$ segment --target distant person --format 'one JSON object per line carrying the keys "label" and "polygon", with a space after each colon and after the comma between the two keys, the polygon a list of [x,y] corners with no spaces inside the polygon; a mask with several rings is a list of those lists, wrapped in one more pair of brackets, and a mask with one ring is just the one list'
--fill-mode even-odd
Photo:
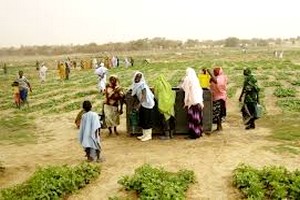
{"label": "distant person", "polygon": [[246,126],[245,130],[254,129],[255,129],[255,121],[257,118],[256,107],[259,102],[259,87],[258,87],[256,78],[252,75],[250,68],[246,68],[243,73],[244,75],[244,82],[241,94],[240,93],[239,101],[242,102],[243,100],[243,105],[241,110],[244,122]]}
{"label": "distant person", "polygon": [[275,58],[279,57],[278,56],[278,51],[276,49],[273,53]]}
{"label": "distant person", "polygon": [[130,64],[129,59],[126,57],[124,61],[126,69],[127,68],[131,65]]}
{"label": "distant person", "polygon": [[129,62],[131,66],[134,66],[134,59],[131,57],[129,57]]}
{"label": "distant person", "polygon": [[92,111],[91,112],[92,106],[92,105],[90,101],[84,101],[82,107],[85,113],[82,116],[80,125],[79,136],[79,141],[82,146],[84,149],[88,161],[101,161],[100,158],[101,149],[100,136],[100,128],[101,128],[99,119],[98,114]]}
{"label": "distant person", "polygon": [[115,134],[118,135],[117,126],[120,125],[120,115],[123,114],[123,107],[125,95],[120,85],[119,79],[116,75],[112,75],[109,77],[109,81],[106,86],[105,93],[104,108],[104,113],[106,126],[107,126],[109,131],[109,135],[112,135],[112,127],[113,129]]}
{"label": "distant person", "polygon": [[24,74],[23,71],[19,71],[19,75],[17,79],[16,80],[19,84],[20,92],[20,96],[22,103],[27,103],[28,106],[28,91],[32,92],[32,89],[30,83],[27,78],[22,74]]}
{"label": "distant person", "polygon": [[37,71],[39,71],[40,65],[39,61],[36,61],[36,62],[35,66]]}
{"label": "distant person", "polygon": [[146,83],[143,73],[136,71],[134,75],[132,87],[132,91],[131,95],[138,97],[135,99],[139,102],[138,103],[135,108],[135,109],[139,111],[139,125],[142,129],[142,136],[137,136],[139,137],[136,137],[142,141],[147,141],[152,139],[153,117],[153,110],[155,103],[154,99],[154,95],[147,84]]}
{"label": "distant person", "polygon": [[92,67],[95,69],[97,66],[97,60],[98,59],[94,58],[92,60]]}
{"label": "distant person", "polygon": [[212,94],[213,104],[213,123],[217,124],[217,127],[215,131],[223,131],[222,122],[226,116],[226,110],[227,90],[227,84],[228,80],[221,67],[216,67],[213,69],[213,73],[208,70],[207,70],[211,77],[210,82],[210,89]]}
{"label": "distant person", "polygon": [[204,68],[203,67],[198,75],[199,82],[201,87],[203,88],[201,89],[209,89],[210,87],[210,78],[211,78],[208,72],[207,73],[207,69]]}
{"label": "distant person", "polygon": [[58,60],[58,65],[57,66],[59,77],[61,81],[65,80],[66,76],[66,72],[65,67],[63,62],[59,61]]}
{"label": "distant person", "polygon": [[75,70],[77,66],[77,62],[74,60],[73,59],[72,64],[72,65]]}
{"label": "distant person", "polygon": [[39,70],[39,75],[41,83],[47,82],[46,81],[46,74],[48,69],[45,65],[43,62]]}
{"label": "distant person", "polygon": [[14,102],[17,108],[20,108],[21,106],[21,98],[20,93],[19,82],[15,81],[12,83],[13,90],[13,94]]}
{"label": "distant person", "polygon": [[111,61],[109,57],[107,56],[105,56],[104,61],[104,66],[108,69],[112,68],[111,67]]}
{"label": "distant person", "polygon": [[283,54],[284,54],[282,50],[279,54],[278,58],[281,59],[283,59]]}
{"label": "distant person", "polygon": [[117,58],[114,56],[113,55],[111,59],[112,67],[116,68],[114,67],[117,67]]}
{"label": "distant person", "polygon": [[3,65],[3,72],[6,76],[7,72],[7,67],[5,62]]}
{"label": "distant person", "polygon": [[168,81],[167,81],[163,75],[161,75],[155,80],[154,89],[154,94],[157,101],[158,109],[162,116],[160,117],[162,118],[161,123],[161,128],[164,134],[160,139],[164,139],[167,140],[173,138],[173,134],[175,127],[175,113],[174,109],[175,103],[175,95],[176,95],[174,91],[172,91],[172,87]]}
{"label": "distant person", "polygon": [[70,59],[69,57],[67,61],[65,61],[65,80],[69,80],[69,78],[71,70],[71,64]]}
{"label": "distant person", "polygon": [[118,56],[116,56],[116,61],[117,65],[115,66],[119,67],[120,64],[120,60]]}
{"label": "distant person", "polygon": [[104,94],[105,93],[106,83],[106,79],[108,71],[108,70],[105,66],[103,62],[101,62],[99,66],[95,70],[95,74],[98,75],[98,86],[99,92]]}

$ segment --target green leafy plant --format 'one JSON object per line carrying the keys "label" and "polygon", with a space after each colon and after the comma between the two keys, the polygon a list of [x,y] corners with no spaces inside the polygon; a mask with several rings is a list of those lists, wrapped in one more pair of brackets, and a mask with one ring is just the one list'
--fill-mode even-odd
{"label": "green leafy plant", "polygon": [[188,188],[189,184],[195,182],[195,176],[193,171],[185,170],[180,170],[179,172],[175,173],[165,171],[163,168],[154,168],[147,164],[135,169],[135,174],[132,176],[124,176],[117,182],[124,186],[126,190],[132,190],[136,191],[139,196],[141,200],[151,199],[156,200],[160,200],[185,199],[185,192]]}
{"label": "green leafy plant", "polygon": [[292,172],[288,171],[285,167],[279,166],[267,166],[260,170],[244,164],[240,164],[234,171],[233,179],[233,184],[243,193],[246,198],[251,199],[298,199],[300,195],[300,175],[299,170]]}
{"label": "green leafy plant", "polygon": [[275,89],[274,94],[275,96],[280,98],[283,97],[295,97],[296,95],[296,90],[293,88],[285,88],[279,87]]}
{"label": "green leafy plant", "polygon": [[62,166],[52,166],[47,168],[39,169],[25,182],[19,185],[10,188],[2,189],[0,199],[6,200],[17,199],[22,199],[26,200],[35,199],[61,199],[75,191],[83,187],[97,177],[100,173],[100,168],[98,165],[94,165],[86,163],[83,163],[74,167]]}
{"label": "green leafy plant", "polygon": [[233,180],[234,178],[234,184],[237,188],[241,190],[244,195],[250,199],[258,199],[256,200],[264,199],[265,189],[264,191],[264,186],[260,181],[260,174],[258,170],[250,166],[244,164],[240,164],[234,171]]}

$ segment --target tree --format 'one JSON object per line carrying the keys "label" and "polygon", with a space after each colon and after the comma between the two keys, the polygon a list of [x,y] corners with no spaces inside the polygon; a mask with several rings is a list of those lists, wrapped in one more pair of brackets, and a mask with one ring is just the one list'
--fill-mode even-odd
{"label": "tree", "polygon": [[237,47],[239,44],[240,43],[238,38],[232,37],[230,37],[226,39],[225,42],[225,47]]}

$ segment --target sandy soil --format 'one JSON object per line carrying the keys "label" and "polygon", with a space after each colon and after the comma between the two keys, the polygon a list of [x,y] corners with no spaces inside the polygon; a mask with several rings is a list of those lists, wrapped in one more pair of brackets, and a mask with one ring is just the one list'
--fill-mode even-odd
{"label": "sandy soil", "polygon": [[[120,136],[113,135],[109,137],[105,129],[102,133],[103,155],[106,159],[102,164],[102,171],[100,176],[95,182],[68,198],[71,200],[89,199],[102,200],[108,199],[109,196],[120,195],[124,196],[124,192],[121,187],[117,182],[122,175],[133,174],[134,169],[145,163],[149,163],[158,166],[162,166],[171,171],[176,171],[183,168],[194,170],[197,177],[197,183],[191,186],[187,194],[187,199],[193,200],[206,199],[241,199],[238,193],[232,186],[231,179],[232,171],[239,163],[244,162],[259,167],[270,164],[279,165],[284,165],[290,169],[294,169],[300,166],[300,159],[291,155],[276,154],[266,149],[277,144],[276,142],[267,140],[265,136],[270,135],[270,130],[261,126],[258,121],[258,128],[254,130],[245,131],[238,112],[237,102],[229,102],[228,107],[230,109],[224,127],[224,131],[219,134],[206,135],[198,140],[184,140],[182,135],[177,135],[174,139],[167,141],[158,140],[158,136],[154,136],[154,140],[142,143],[134,137],[127,137],[124,114],[119,128]],[[15,145],[4,145],[0,146],[0,160],[4,162],[6,169],[4,176],[0,177],[0,188],[8,187],[26,180],[38,166],[42,166],[56,164],[67,164],[74,165],[84,160],[84,153],[77,141],[77,130],[73,122],[77,112],[67,114],[58,116],[38,118],[37,122],[38,128],[39,140],[37,144]]]}

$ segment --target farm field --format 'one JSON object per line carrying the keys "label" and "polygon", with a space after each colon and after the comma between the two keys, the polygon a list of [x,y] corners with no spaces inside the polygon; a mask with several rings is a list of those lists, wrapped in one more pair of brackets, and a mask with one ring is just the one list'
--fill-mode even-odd
{"label": "farm field", "polygon": [[[287,49],[282,60],[274,58],[271,50],[261,49],[252,49],[246,55],[235,49],[214,49],[212,50],[199,50],[140,52],[128,52],[135,60],[135,66],[126,69],[122,64],[119,68],[110,69],[109,73],[118,75],[122,86],[127,90],[131,85],[133,73],[138,70],[143,72],[150,87],[160,74],[164,74],[172,86],[177,86],[184,75],[186,67],[193,67],[197,72],[203,67],[211,68],[216,64],[222,66],[229,80],[228,89],[227,116],[224,126],[224,130],[219,134],[210,134],[194,141],[184,140],[182,135],[176,135],[174,139],[166,141],[160,140],[156,134],[153,140],[143,143],[126,133],[126,125],[125,112],[122,116],[118,136],[108,136],[108,130],[102,130],[103,155],[106,160],[100,164],[102,168],[100,177],[83,189],[67,198],[71,200],[88,199],[107,199],[112,196],[125,196],[125,192],[117,182],[124,175],[132,174],[136,168],[146,163],[156,166],[161,166],[170,171],[177,171],[184,168],[195,171],[197,182],[190,187],[187,193],[187,199],[195,200],[204,199],[242,199],[241,193],[232,186],[232,172],[241,162],[257,167],[268,165],[281,165],[293,170],[300,167],[300,49]],[[92,70],[72,69],[70,80],[61,82],[58,78],[55,61],[64,57],[34,57],[8,58],[8,74],[4,75],[2,70],[0,76],[0,108],[1,112],[0,127],[0,164],[5,168],[0,177],[0,189],[8,187],[25,181],[39,166],[58,165],[76,165],[84,160],[84,154],[77,140],[77,130],[74,123],[75,118],[81,107],[82,100],[91,100],[95,111],[100,112],[102,97],[97,90],[97,79]],[[238,99],[242,88],[244,67],[251,68],[257,79],[261,89],[260,98],[265,111],[263,117],[257,121],[257,129],[244,131]],[[33,92],[29,94],[29,102],[30,106],[16,109],[12,101],[12,89],[11,84],[21,68],[32,85]],[[46,83],[40,84],[35,65],[35,59],[44,60],[49,69]],[[142,63],[144,59],[150,59],[150,64]],[[75,55],[79,58],[88,55]],[[132,200],[137,198],[131,193]]]}

